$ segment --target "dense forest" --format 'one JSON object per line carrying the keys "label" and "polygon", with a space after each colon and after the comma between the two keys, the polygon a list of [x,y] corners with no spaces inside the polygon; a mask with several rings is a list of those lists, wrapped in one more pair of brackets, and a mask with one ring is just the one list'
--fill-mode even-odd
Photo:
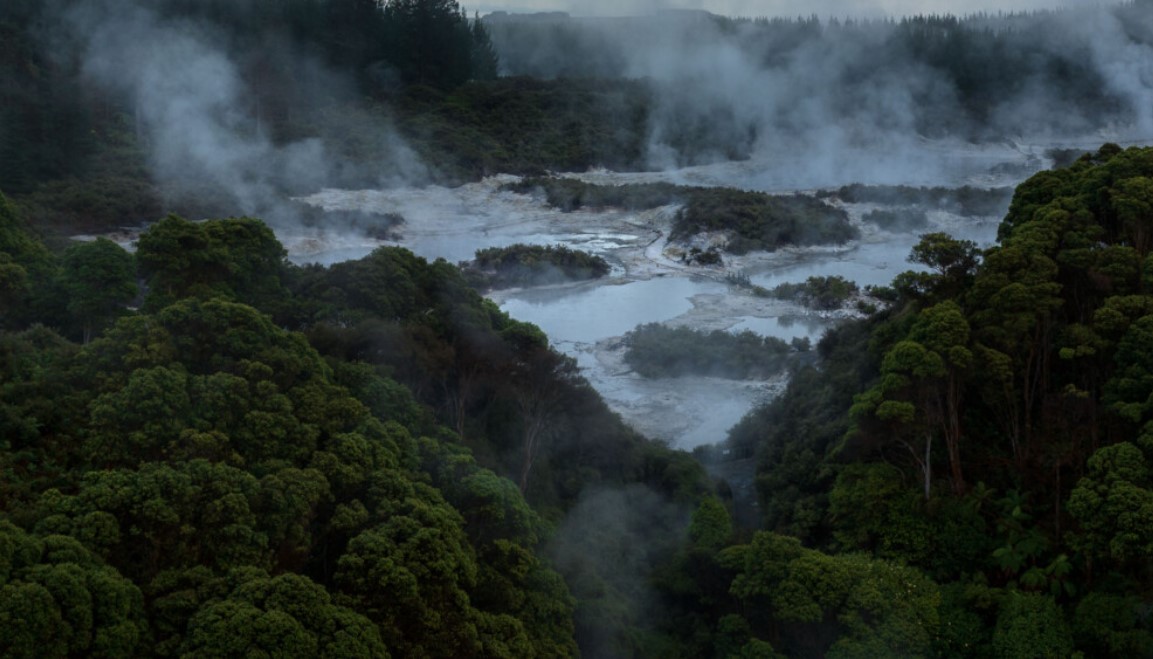
{"label": "dense forest", "polygon": [[[391,246],[334,266],[292,265],[271,227],[285,221],[331,222],[283,199],[322,186],[470,180],[489,173],[658,166],[661,153],[677,163],[747,156],[770,124],[739,109],[692,105],[664,80],[587,68],[628,61],[610,37],[565,19],[472,18],[450,0],[151,1],[8,0],[0,8],[0,656],[109,656],[494,657],[944,657],[1151,656],[1150,572],[1153,549],[1153,149],[1107,145],[1021,183],[990,249],[937,232],[924,234],[909,258],[924,269],[903,273],[813,347],[730,334],[701,351],[702,335],[650,326],[630,334],[633,367],[655,377],[704,372],[742,377],[791,368],[789,389],[739,423],[722,450],[674,451],[629,429],[537,327],[513,319],[477,292],[478,273]],[[698,35],[727,34],[771,71],[831,42],[884,45],[880,56],[935,70],[963,111],[931,128],[917,112],[903,128],[997,133],[1020,126],[994,98],[1018,98],[1014,80],[1065,91],[1071,125],[1095,113],[1118,122],[1133,118],[1127,95],[1092,66],[1115,33],[1092,45],[1069,37],[1066,13],[993,17],[921,17],[889,22],[739,21],[692,14]],[[683,203],[679,232],[735,230],[737,251],[852,237],[842,212],[817,198],[657,185],[615,189],[526,178],[563,206]],[[1008,191],[850,185],[823,196],[901,204],[907,211],[868,221],[919,231],[926,208],[981,215]],[[520,281],[544,262],[573,266],[580,277],[604,272],[605,263],[570,250],[516,246],[477,255],[485,276]],[[751,527],[734,524],[732,490],[701,463],[728,458],[755,460],[760,517]],[[777,293],[822,308],[853,297],[849,281],[824,277]],[[67,234],[145,224],[132,253],[110,240],[67,241]],[[1148,44],[1143,2],[1105,11],[1123,20],[1126,44]],[[570,53],[568,70],[523,55],[545,32]],[[174,61],[185,66],[147,71],[149,84],[111,83],[117,67]],[[164,129],[171,121],[207,140],[192,144]],[[173,115],[192,95],[216,103]],[[891,75],[862,58],[852,71]],[[863,74],[849,92],[878,82]]]}

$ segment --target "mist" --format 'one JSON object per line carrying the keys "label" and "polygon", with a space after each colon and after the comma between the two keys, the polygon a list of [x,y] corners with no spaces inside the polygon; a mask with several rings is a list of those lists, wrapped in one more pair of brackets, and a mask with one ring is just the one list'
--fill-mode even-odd
{"label": "mist", "polygon": [[572,592],[583,604],[575,617],[577,638],[584,654],[596,657],[627,656],[635,639],[627,638],[626,628],[651,628],[661,620],[660,600],[651,581],[650,573],[670,559],[686,536],[691,511],[687,506],[675,504],[643,484],[632,484],[624,487],[588,487],[549,542],[547,552],[556,568],[565,578]]}
{"label": "mist", "polygon": [[[333,185],[372,187],[415,183],[428,179],[428,169],[381,114],[370,115],[357,107],[353,83],[295,44],[287,36],[270,31],[242,49],[229,43],[228,36],[205,21],[166,18],[142,3],[100,1],[75,4],[63,14],[67,32],[53,35],[54,50],[80,58],[85,81],[119,98],[132,109],[137,142],[145,148],[150,173],[172,203],[211,198],[208,210],[255,216],[281,226],[300,221],[304,208],[289,201],[289,196],[305,194]],[[271,135],[266,116],[271,110],[267,99],[278,93],[283,113],[308,103],[310,111],[324,110],[345,135],[325,136]],[[377,157],[355,162],[333,148],[333,137],[355,140]],[[309,99],[292,98],[292,88],[308,90]],[[253,83],[264,81],[266,89],[257,89]]]}
{"label": "mist", "polygon": [[[974,16],[951,23],[941,19],[905,23],[888,20],[731,20],[702,13],[670,12],[620,19],[495,16],[487,18],[504,74],[546,77],[622,77],[649,81],[655,93],[649,123],[647,159],[651,169],[666,169],[726,159],[736,153],[786,170],[800,187],[855,182],[896,183],[947,177],[949,145],[995,144],[1090,147],[1103,141],[1134,142],[1153,137],[1153,56],[1150,13],[1138,7],[1078,9],[1025,15]],[[715,146],[687,156],[681,143],[687,134],[698,143]]]}
{"label": "mist", "polygon": [[477,8],[482,12],[506,11],[513,12],[546,12],[561,11],[581,16],[634,16],[647,14],[659,10],[700,10],[728,16],[755,17],[789,17],[817,15],[822,17],[851,18],[897,16],[930,13],[946,13],[1032,11],[1051,9],[1100,6],[1096,0],[1013,0],[1009,1],[907,0],[811,0],[802,6],[791,0],[518,0],[482,2]]}

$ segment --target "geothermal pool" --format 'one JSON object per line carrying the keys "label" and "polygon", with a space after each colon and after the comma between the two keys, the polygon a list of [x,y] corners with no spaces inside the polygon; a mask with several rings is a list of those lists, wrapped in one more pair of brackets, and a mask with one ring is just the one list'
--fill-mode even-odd
{"label": "geothermal pool", "polygon": [[[757,298],[725,284],[725,272],[740,271],[765,288],[818,275],[839,275],[863,285],[887,285],[896,274],[912,267],[905,259],[921,233],[941,230],[984,246],[992,243],[1000,217],[966,218],[938,210],[928,213],[929,226],[914,233],[889,233],[860,220],[865,213],[880,207],[872,204],[842,205],[863,235],[851,244],[726,257],[725,268],[688,267],[664,254],[675,205],[641,212],[613,210],[560,213],[535,196],[501,191],[500,186],[517,178],[498,176],[455,188],[433,186],[384,190],[325,190],[302,200],[324,209],[401,214],[406,220],[394,242],[326,234],[322,231],[277,231],[294,261],[328,263],[361,257],[382,244],[401,245],[428,259],[469,260],[477,249],[518,243],[559,244],[600,254],[614,266],[611,275],[598,281],[529,289],[496,291],[488,295],[513,317],[539,325],[556,348],[576,358],[586,378],[623,419],[648,436],[684,450],[724,440],[730,427],[755,406],[778,394],[786,384],[785,376],[754,382],[695,377],[649,380],[633,374],[623,362],[622,336],[639,324],[656,322],[705,330],[750,331],[787,340],[800,336],[816,342],[827,328],[852,311],[816,313],[790,303]],[[852,182],[896,184],[993,187],[1017,184],[1031,164],[1040,168],[1035,151],[1008,146],[938,150],[936,165],[908,168],[907,177],[894,180],[892,169],[872,180],[858,169],[821,181],[788,175],[780,162],[745,161],[663,172],[623,173],[596,171],[573,176],[600,184],[663,181],[692,185],[722,185],[777,193],[835,187]]]}

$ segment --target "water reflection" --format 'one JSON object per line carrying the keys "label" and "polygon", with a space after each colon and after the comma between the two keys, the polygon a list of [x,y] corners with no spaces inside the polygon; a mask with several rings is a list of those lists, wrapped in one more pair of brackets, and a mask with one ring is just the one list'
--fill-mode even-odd
{"label": "water reflection", "polygon": [[706,279],[670,276],[626,283],[597,285],[576,289],[534,289],[516,293],[503,302],[502,309],[515,318],[537,324],[553,341],[588,343],[622,335],[641,324],[671,320],[692,308],[690,297],[699,293],[721,293],[728,289],[723,283]]}

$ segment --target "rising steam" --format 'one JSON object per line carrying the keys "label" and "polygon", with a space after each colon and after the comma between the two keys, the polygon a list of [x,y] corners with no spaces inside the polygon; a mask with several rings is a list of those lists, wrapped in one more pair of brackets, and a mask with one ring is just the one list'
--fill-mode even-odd
{"label": "rising steam", "polygon": [[[561,16],[522,19],[509,15],[488,18],[505,74],[542,76],[620,76],[651,81],[657,97],[649,124],[649,165],[660,170],[688,164],[672,136],[695,131],[707,142],[728,146],[745,139],[747,155],[783,166],[798,187],[856,182],[884,183],[941,180],[949,166],[939,155],[953,143],[1002,143],[1092,147],[1104,141],[1135,142],[1153,138],[1153,12],[1130,11],[1122,22],[1114,9],[1097,7],[1029,15],[1002,15],[973,18],[969,26],[1002,34],[1007,41],[1028,44],[1030,57],[1057,63],[1010,81],[978,111],[968,107],[955,82],[891,35],[902,26],[893,20],[809,20],[791,25],[723,20],[701,12],[670,12],[612,21]],[[1085,87],[1072,89],[1062,74],[1048,69],[1073,68]],[[978,75],[997,75],[995,58]],[[895,3],[873,3],[878,10],[899,10]],[[710,157],[721,161],[728,155],[720,149]],[[756,2],[760,15],[774,9]],[[645,2],[634,8],[641,10],[660,4]],[[728,3],[739,14],[741,3]]]}
{"label": "rising steam", "polygon": [[343,121],[353,126],[359,140],[380,142],[384,160],[355,168],[335,157],[321,138],[273,141],[261,121],[260,97],[245,84],[239,66],[240,53],[230,50],[226,36],[203,22],[169,19],[138,3],[106,0],[77,4],[66,14],[68,44],[82,58],[85,77],[100,87],[123,94],[133,104],[138,141],[147,147],[150,169],[159,184],[185,189],[198,185],[231,198],[224,200],[231,212],[259,216],[281,225],[294,220],[299,208],[285,201],[288,195],[312,192],[326,185],[355,184],[367,187],[417,181],[428,174],[424,166],[381,117],[358,116],[347,108],[352,86],[315,59],[294,52],[289,43],[270,34],[261,43],[263,57],[276,59],[276,67],[290,71],[293,78],[307,78],[323,95],[342,102]]}

